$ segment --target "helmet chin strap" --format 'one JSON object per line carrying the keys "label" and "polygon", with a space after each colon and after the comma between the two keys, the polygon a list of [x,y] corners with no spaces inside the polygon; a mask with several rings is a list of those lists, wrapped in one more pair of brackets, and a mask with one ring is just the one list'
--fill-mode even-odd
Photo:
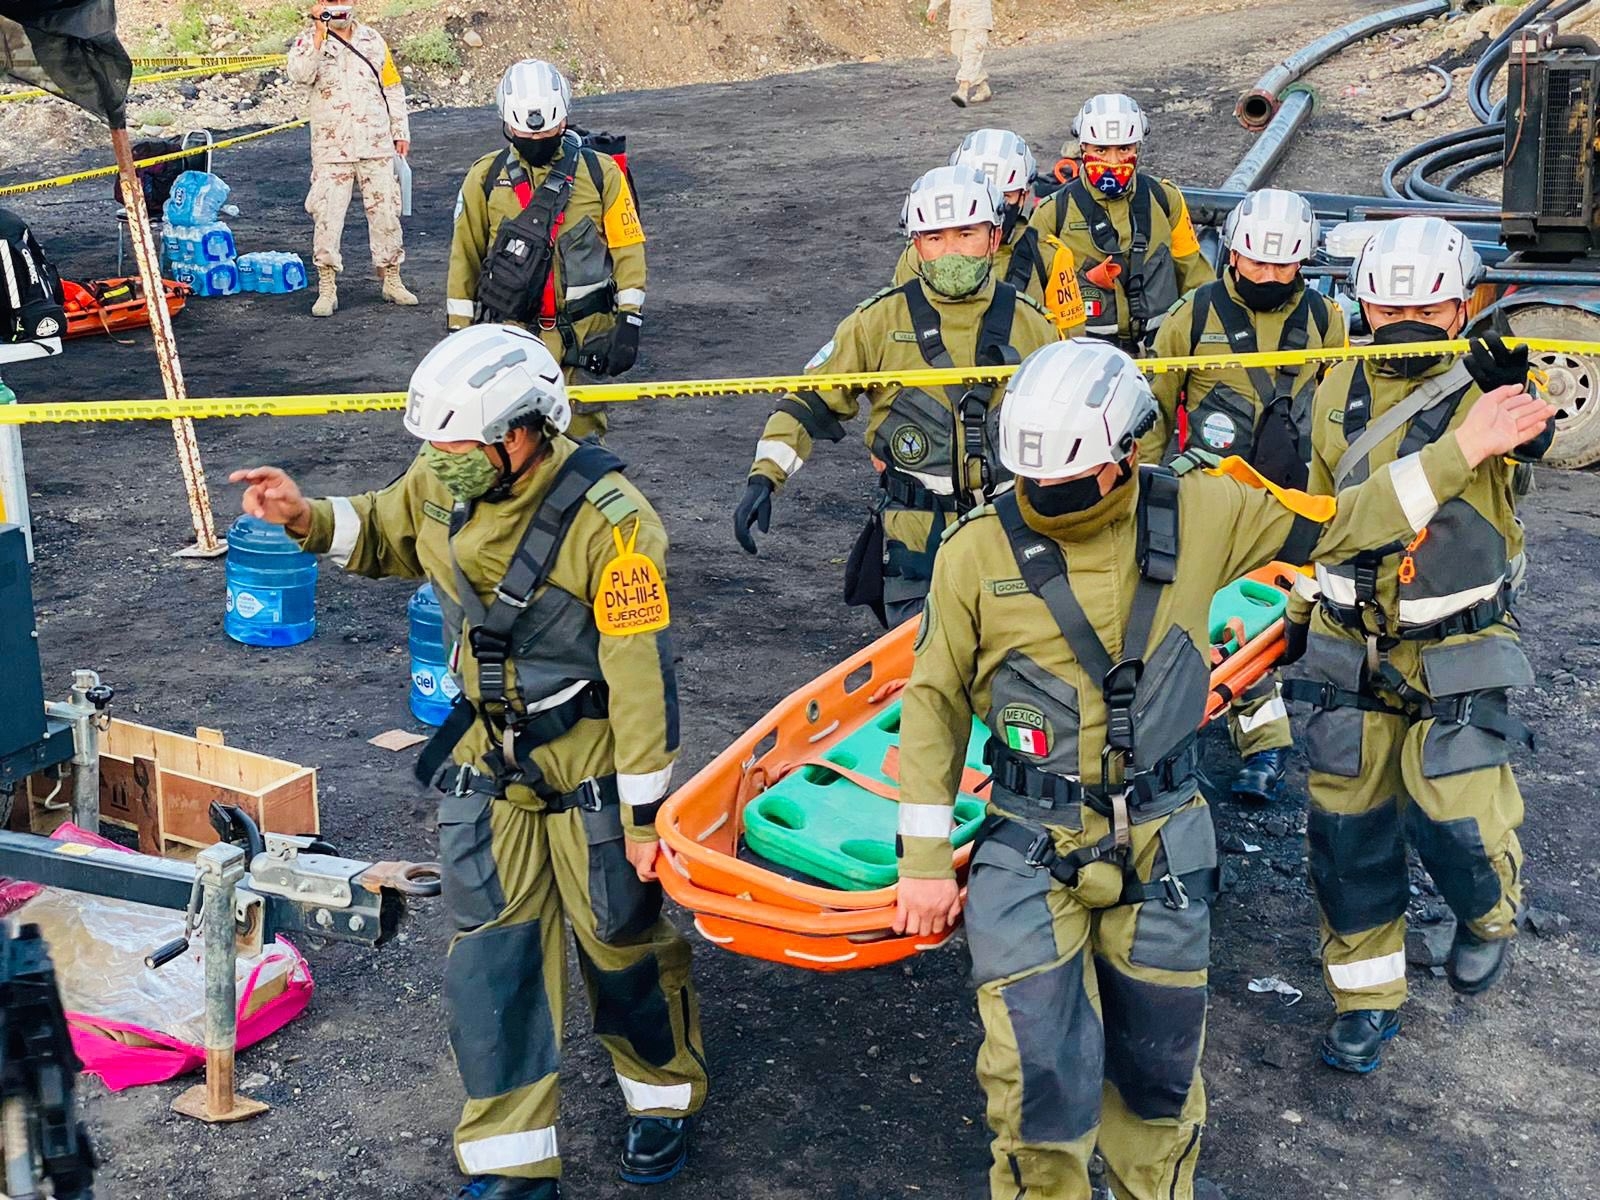
{"label": "helmet chin strap", "polygon": [[499,502],[507,498],[516,482],[543,459],[548,451],[547,441],[519,467],[513,469],[509,454],[503,442],[496,442],[487,447],[487,452],[499,460],[499,481],[481,498],[487,502]]}

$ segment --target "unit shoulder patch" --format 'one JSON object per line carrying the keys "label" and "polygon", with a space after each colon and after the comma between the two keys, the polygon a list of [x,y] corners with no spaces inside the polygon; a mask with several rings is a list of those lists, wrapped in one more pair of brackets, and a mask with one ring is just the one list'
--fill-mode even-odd
{"label": "unit shoulder patch", "polygon": [[[585,495],[586,500],[596,508],[613,527],[618,526],[627,518],[639,513],[639,505],[619,484],[619,476],[614,473],[604,476],[593,485]],[[637,527],[633,535],[637,538]]]}

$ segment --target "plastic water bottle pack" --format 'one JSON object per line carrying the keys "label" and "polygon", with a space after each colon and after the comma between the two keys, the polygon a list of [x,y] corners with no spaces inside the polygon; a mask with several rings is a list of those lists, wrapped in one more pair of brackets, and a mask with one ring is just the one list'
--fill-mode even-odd
{"label": "plastic water bottle pack", "polygon": [[174,263],[171,268],[171,277],[174,281],[188,285],[196,296],[208,297],[232,295],[240,292],[240,271],[234,260],[230,259],[222,262],[200,263]]}
{"label": "plastic water bottle pack", "polygon": [[204,226],[217,221],[231,189],[219,176],[202,171],[184,171],[175,181],[168,199],[163,206],[163,218],[168,226]]}
{"label": "plastic water bottle pack", "polygon": [[264,293],[288,293],[301,290],[307,286],[307,274],[303,263],[298,254],[281,252],[256,252],[241,256],[238,260],[241,290]]}

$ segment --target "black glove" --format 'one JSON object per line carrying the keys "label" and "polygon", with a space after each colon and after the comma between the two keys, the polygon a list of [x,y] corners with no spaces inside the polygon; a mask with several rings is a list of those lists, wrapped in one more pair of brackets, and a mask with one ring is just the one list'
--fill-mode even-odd
{"label": "black glove", "polygon": [[734,530],[736,538],[743,549],[751,555],[757,554],[757,547],[750,530],[758,526],[763,534],[769,531],[771,515],[771,500],[774,490],[774,484],[764,477],[757,475],[749,477],[745,491],[736,508],[734,516]]}
{"label": "black glove", "polygon": [[1307,648],[1309,632],[1309,622],[1301,623],[1285,620],[1285,629],[1286,649],[1279,662],[1280,667],[1292,664],[1303,658]]}
{"label": "black glove", "polygon": [[637,359],[642,319],[638,313],[624,313],[619,315],[618,321],[611,333],[602,373],[608,376],[617,376],[631,370]]}
{"label": "black glove", "polygon": [[1510,349],[1498,333],[1491,331],[1482,338],[1472,339],[1465,362],[1468,372],[1485,393],[1506,385],[1524,387],[1528,384],[1529,354],[1526,344]]}

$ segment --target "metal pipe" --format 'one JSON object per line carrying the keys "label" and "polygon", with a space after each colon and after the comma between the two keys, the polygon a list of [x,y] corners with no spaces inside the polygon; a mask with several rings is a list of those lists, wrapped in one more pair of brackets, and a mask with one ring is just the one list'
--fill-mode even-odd
{"label": "metal pipe", "polygon": [[[1485,271],[1482,279],[1484,283],[1528,286],[1547,285],[1566,287],[1600,287],[1600,262],[1594,271],[1552,270],[1490,267]],[[1350,269],[1347,264],[1309,264],[1302,269],[1303,275],[1309,278],[1346,278]]]}
{"label": "metal pipe", "polygon": [[1416,23],[1446,13],[1449,8],[1449,0],[1422,0],[1364,17],[1322,36],[1273,67],[1239,98],[1234,113],[1247,130],[1258,131],[1266,128],[1279,106],[1284,89],[1327,58],[1355,42],[1390,29]]}
{"label": "metal pipe", "polygon": [[93,670],[75,670],[70,694],[72,706],[78,711],[73,720],[74,740],[74,781],[72,802],[72,821],[80,828],[92,833],[98,833],[100,820],[99,791],[100,736],[101,730],[100,710],[93,705],[89,698],[90,690],[101,687],[100,677]]}
{"label": "metal pipe", "polygon": [[206,1083],[187,1090],[173,1104],[174,1111],[208,1122],[229,1122],[245,1119],[267,1110],[267,1104],[235,1093],[235,1069],[237,1026],[237,966],[235,905],[238,886],[245,876],[245,854],[239,847],[220,842],[201,851],[195,860],[203,890],[201,921],[204,946]]}
{"label": "metal pipe", "polygon": [[1271,120],[1233,171],[1221,185],[1221,190],[1249,191],[1263,185],[1270,177],[1287,152],[1290,140],[1295,136],[1319,106],[1315,92],[1305,85],[1295,84],[1288,89]]}
{"label": "metal pipe", "polygon": [[[1475,240],[1498,241],[1500,216],[1497,211],[1461,206],[1444,206],[1403,198],[1392,198],[1340,193],[1300,192],[1312,205],[1319,219],[1326,221],[1350,221],[1370,218],[1381,219],[1418,213],[1441,216],[1457,224]],[[1181,189],[1194,222],[1205,225],[1221,225],[1228,212],[1244,199],[1244,191],[1224,189],[1185,188]]]}

